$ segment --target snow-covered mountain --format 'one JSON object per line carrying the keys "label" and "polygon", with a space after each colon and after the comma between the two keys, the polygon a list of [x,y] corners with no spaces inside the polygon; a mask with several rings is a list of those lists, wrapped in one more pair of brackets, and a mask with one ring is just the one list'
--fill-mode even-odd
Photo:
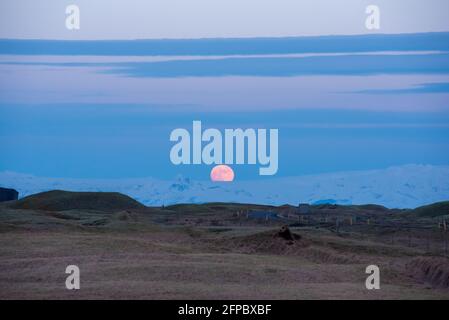
{"label": "snow-covered mountain", "polygon": [[380,170],[354,171],[280,178],[263,179],[250,181],[235,181],[231,183],[219,183],[208,181],[194,181],[188,178],[180,177],[172,181],[149,178],[121,179],[86,179],[52,178],[42,177],[12,172],[0,172],[0,186],[13,188],[19,191],[20,198],[34,193],[56,189],[76,191],[114,191],[126,194],[147,205],[165,205],[177,203],[196,203],[216,201],[223,202],[236,202],[280,205],[285,204],[311,203],[328,202],[340,204],[366,204],[370,203],[383,205],[390,208],[411,208],[439,201],[449,200],[449,166],[413,165],[404,165]]}

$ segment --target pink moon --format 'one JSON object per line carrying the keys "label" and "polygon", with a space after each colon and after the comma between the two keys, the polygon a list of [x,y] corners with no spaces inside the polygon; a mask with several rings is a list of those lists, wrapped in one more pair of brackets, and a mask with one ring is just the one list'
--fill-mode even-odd
{"label": "pink moon", "polygon": [[217,182],[230,182],[234,180],[234,174],[233,169],[226,165],[218,165],[213,168],[212,169],[210,175],[211,180]]}

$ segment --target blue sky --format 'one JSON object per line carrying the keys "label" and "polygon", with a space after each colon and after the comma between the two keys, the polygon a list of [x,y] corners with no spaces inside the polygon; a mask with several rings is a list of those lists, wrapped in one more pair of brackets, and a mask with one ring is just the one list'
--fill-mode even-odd
{"label": "blue sky", "polygon": [[[201,119],[206,127],[246,127],[249,122],[258,124],[262,127],[277,127],[280,131],[280,163],[278,176],[287,176],[348,170],[363,170],[373,168],[380,168],[408,163],[448,164],[449,152],[447,137],[449,133],[449,113],[428,114],[409,112],[385,112],[326,110],[308,110],[253,112],[229,113],[179,112],[175,113],[150,111],[147,106],[111,105],[62,105],[1,107],[2,146],[7,152],[2,156],[2,169],[32,173],[43,176],[84,177],[135,177],[150,176],[170,178],[180,174],[206,180],[210,169],[207,165],[176,167],[169,162],[168,156],[171,145],[167,139],[172,128],[191,126],[190,119]],[[239,178],[257,178],[257,166],[239,166],[234,168]]]}
{"label": "blue sky", "polygon": [[[169,179],[179,174],[207,180],[210,168],[206,166],[173,166],[169,160],[170,131],[181,126],[190,129],[193,120],[202,120],[204,127],[224,128],[278,128],[280,133],[279,176],[287,176],[348,170],[362,170],[414,163],[441,165],[449,163],[449,82],[448,33],[414,35],[329,37],[313,38],[226,40],[127,42],[126,52],[121,52],[124,42],[92,42],[0,41],[0,140],[5,151],[0,163],[0,169],[53,177],[114,178],[151,176]],[[234,168],[239,179],[253,179],[258,177],[257,166],[239,166]],[[104,56],[105,45],[111,54]]]}
{"label": "blue sky", "polygon": [[[53,39],[63,39],[67,40],[82,39],[101,40],[110,39],[211,38],[311,36],[345,34],[364,34],[374,32],[365,29],[366,9],[368,5],[377,5],[381,12],[381,33],[408,33],[449,31],[447,15],[449,11],[449,2],[445,0],[319,0],[309,1],[287,0],[191,0],[187,1],[183,0],[57,0],[2,0],[0,4],[0,38]],[[65,7],[70,4],[79,5],[81,16],[81,29],[75,33],[65,29]]]}
{"label": "blue sky", "polygon": [[[109,178],[144,177],[172,178],[180,174],[199,179],[208,179],[210,166],[173,166],[169,159],[169,133],[177,127],[191,128],[192,120],[201,120],[204,127],[223,128],[279,128],[279,176],[286,176],[352,170],[365,170],[412,163],[439,165],[449,164],[449,24],[446,16],[449,6],[448,1],[376,1],[381,10],[381,35],[364,28],[365,8],[371,1],[347,0],[343,9],[338,1],[303,2],[290,0],[273,1],[261,0],[215,2],[199,0],[188,1],[126,1],[75,1],[81,8],[81,31],[71,32],[64,27],[64,10],[69,1],[19,1],[2,1],[0,9],[0,141],[2,148],[0,171],[14,171],[52,177]],[[234,167],[237,179],[258,179],[258,165]]]}

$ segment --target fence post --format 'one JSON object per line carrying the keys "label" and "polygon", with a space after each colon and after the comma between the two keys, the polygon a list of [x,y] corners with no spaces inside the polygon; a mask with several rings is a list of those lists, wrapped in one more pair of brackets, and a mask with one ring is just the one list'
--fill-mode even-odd
{"label": "fence post", "polygon": [[408,232],[408,247],[411,247],[411,233],[409,229]]}
{"label": "fence post", "polygon": [[444,235],[444,252],[447,256],[447,237],[445,232]]}
{"label": "fence post", "polygon": [[448,246],[447,231],[446,222],[444,219],[444,228],[443,233],[444,249],[445,255],[449,254],[448,253]]}

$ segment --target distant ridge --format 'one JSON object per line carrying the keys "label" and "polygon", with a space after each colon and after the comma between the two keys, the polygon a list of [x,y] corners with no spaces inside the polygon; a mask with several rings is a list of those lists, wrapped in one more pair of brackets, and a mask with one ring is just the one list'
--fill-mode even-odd
{"label": "distant ridge", "polygon": [[247,203],[277,206],[287,204],[296,206],[300,203],[312,204],[317,201],[327,199],[338,205],[354,205],[375,204],[389,208],[410,209],[434,203],[448,200],[449,190],[449,166],[415,165],[404,165],[385,169],[339,172],[243,181],[236,180],[231,184],[219,184],[209,181],[199,181],[180,176],[173,180],[162,180],[149,177],[126,179],[85,179],[40,177],[31,175],[11,172],[0,172],[0,186],[6,186],[16,189],[23,197],[48,190],[61,189],[73,191],[108,192],[118,192],[129,196],[147,206],[165,206],[184,203],[195,204],[216,202],[235,203]]}
{"label": "distant ridge", "polygon": [[32,195],[21,199],[15,202],[11,207],[18,209],[45,210],[50,211],[81,210],[110,211],[108,212],[119,211],[129,209],[138,209],[146,207],[130,197],[117,192],[73,192],[57,190],[53,190]]}
{"label": "distant ridge", "polygon": [[439,202],[428,205],[423,206],[416,208],[413,210],[410,212],[420,217],[433,217],[449,215],[449,201],[442,201],[444,202]]}

